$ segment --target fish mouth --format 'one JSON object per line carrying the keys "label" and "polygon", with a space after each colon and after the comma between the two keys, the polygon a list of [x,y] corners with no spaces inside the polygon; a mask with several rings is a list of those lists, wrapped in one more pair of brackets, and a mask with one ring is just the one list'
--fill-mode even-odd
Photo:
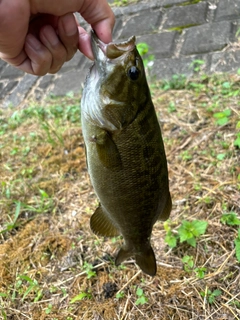
{"label": "fish mouth", "polygon": [[136,40],[135,36],[131,36],[128,40],[121,42],[117,43],[111,42],[107,44],[106,44],[99,39],[94,31],[92,29],[91,34],[91,43],[94,56],[95,60],[99,61],[100,60],[104,60],[108,59],[113,60],[118,58],[133,50],[135,47]]}

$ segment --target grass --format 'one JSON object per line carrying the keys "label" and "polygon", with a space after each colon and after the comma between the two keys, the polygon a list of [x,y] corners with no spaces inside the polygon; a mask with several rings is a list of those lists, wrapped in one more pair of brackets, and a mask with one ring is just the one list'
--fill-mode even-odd
{"label": "grass", "polygon": [[158,272],[154,278],[144,275],[131,260],[117,268],[114,264],[114,257],[122,241],[120,237],[111,239],[99,238],[90,232],[89,219],[97,204],[97,200],[89,181],[85,163],[84,148],[80,124],[79,107],[80,97],[69,96],[62,98],[50,98],[42,104],[29,102],[26,109],[0,110],[0,311],[0,319],[49,319],[53,320],[94,319],[105,320],[126,319],[224,319],[240,319],[239,267],[240,259],[240,163],[239,158],[240,102],[239,75],[223,75],[210,77],[200,76],[188,80],[183,76],[175,76],[171,81],[151,83],[152,96],[162,128],[169,167],[170,188],[173,199],[173,208],[170,220],[164,223],[158,222],[154,227],[152,241],[158,264]]}

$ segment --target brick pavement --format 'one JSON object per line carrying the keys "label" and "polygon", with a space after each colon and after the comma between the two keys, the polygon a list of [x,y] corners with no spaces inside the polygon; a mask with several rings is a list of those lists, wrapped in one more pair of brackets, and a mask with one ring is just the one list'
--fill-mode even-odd
{"label": "brick pavement", "polygon": [[[116,17],[116,23],[113,35],[115,39],[124,39],[135,34],[138,42],[146,42],[150,47],[150,51],[155,57],[153,66],[150,75],[157,79],[169,79],[175,74],[184,74],[190,77],[194,75],[193,61],[200,60],[204,62],[201,66],[201,70],[206,73],[227,72],[233,73],[240,69],[240,41],[237,36],[240,35],[240,0],[238,0],[154,0],[142,0],[137,3],[122,7],[112,7]],[[70,91],[79,92],[83,85],[86,74],[91,62],[78,52],[71,61],[65,64],[57,74],[39,77],[26,74],[6,64],[0,60],[0,103],[3,108],[10,105],[18,106],[27,98],[32,98],[40,101],[49,94],[58,95],[64,95]],[[85,21],[78,16],[80,23],[85,26]],[[113,4],[114,0],[108,1]]]}

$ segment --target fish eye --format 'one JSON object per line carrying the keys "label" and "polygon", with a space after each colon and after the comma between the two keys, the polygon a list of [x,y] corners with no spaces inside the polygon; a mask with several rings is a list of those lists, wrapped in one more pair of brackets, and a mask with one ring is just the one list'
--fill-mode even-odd
{"label": "fish eye", "polygon": [[135,66],[133,66],[129,68],[127,73],[130,78],[130,79],[134,81],[138,79],[140,74],[140,70]]}

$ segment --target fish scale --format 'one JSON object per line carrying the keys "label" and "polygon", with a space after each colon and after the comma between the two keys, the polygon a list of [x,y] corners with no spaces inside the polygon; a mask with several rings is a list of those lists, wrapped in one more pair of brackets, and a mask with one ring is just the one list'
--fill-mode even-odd
{"label": "fish scale", "polygon": [[90,224],[92,231],[96,234],[102,236],[114,236],[121,234],[124,239],[124,245],[119,251],[115,261],[117,265],[132,256],[141,269],[146,273],[153,276],[156,272],[156,260],[150,242],[153,225],[158,219],[165,220],[169,217],[171,209],[171,198],[169,190],[167,162],[160,128],[151,98],[141,58],[135,46],[135,38],[131,37],[126,42],[105,44],[99,40],[94,32],[92,32],[92,47],[95,60],[85,83],[81,105],[81,111],[82,127],[86,150],[88,170],[94,189],[100,202],[99,206],[91,217]]}

